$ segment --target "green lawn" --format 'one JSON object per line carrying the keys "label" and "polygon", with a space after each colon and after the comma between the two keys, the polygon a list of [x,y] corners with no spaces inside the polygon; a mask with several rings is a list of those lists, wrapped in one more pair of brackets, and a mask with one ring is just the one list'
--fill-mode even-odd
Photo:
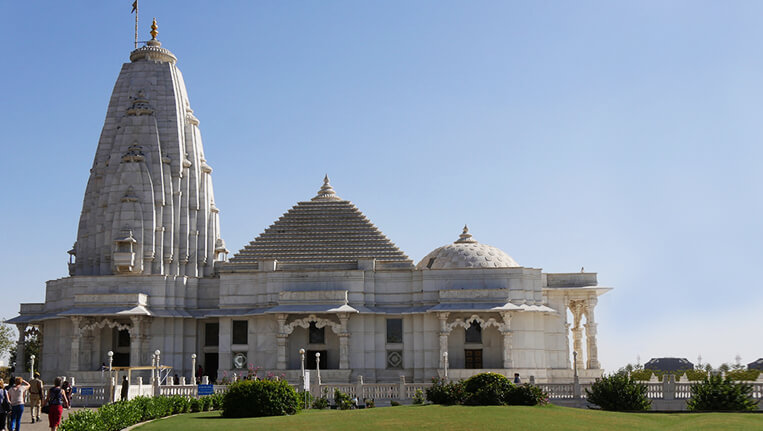
{"label": "green lawn", "polygon": [[560,407],[551,405],[540,407],[477,407],[428,405],[424,406],[404,406],[346,411],[312,410],[292,416],[242,419],[223,419],[218,412],[187,414],[159,420],[140,427],[135,431],[196,431],[219,430],[227,431],[272,430],[350,430],[354,431],[391,430],[430,430],[437,431],[460,430],[576,430],[594,431],[599,430],[615,431],[638,430],[763,430],[763,414],[713,413],[691,414],[636,414],[607,412]]}

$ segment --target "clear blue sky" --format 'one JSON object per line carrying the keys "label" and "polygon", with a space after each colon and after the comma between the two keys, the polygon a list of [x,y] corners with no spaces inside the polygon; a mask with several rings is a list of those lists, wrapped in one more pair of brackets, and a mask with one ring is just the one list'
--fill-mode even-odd
{"label": "clear blue sky", "polygon": [[[600,299],[598,310],[600,359],[608,370],[655,356],[702,357],[716,366],[740,354],[745,364],[763,355],[760,333],[763,290],[758,272],[763,261],[762,147],[763,125],[763,2],[643,1],[557,2],[463,1],[141,1],[141,39],[147,39],[151,16],[159,18],[159,40],[178,56],[211,166],[224,237],[230,249],[240,249],[296,202],[313,196],[326,172],[340,196],[352,201],[416,262],[434,248],[454,240],[466,222],[477,240],[502,248],[523,265],[555,272],[596,271],[601,284],[617,288]],[[66,276],[67,253],[75,239],[86,182],[113,84],[133,45],[132,0],[65,2],[0,1],[2,53],[0,64],[0,139],[4,155],[1,259],[4,317],[15,316],[19,302],[43,302],[45,280]]]}

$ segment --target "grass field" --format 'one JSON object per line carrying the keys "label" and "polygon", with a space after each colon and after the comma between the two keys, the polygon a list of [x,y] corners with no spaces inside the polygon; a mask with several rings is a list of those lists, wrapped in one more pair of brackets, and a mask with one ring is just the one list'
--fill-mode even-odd
{"label": "grass field", "polygon": [[139,427],[136,431],[202,431],[215,430],[232,431],[265,430],[356,430],[364,431],[383,430],[430,430],[434,431],[469,430],[577,430],[583,431],[612,430],[618,431],[635,430],[763,430],[763,414],[717,413],[687,414],[642,414],[620,413],[567,408],[550,405],[541,407],[474,407],[429,405],[425,406],[405,406],[348,411],[312,410],[292,416],[242,419],[223,419],[218,412],[187,414],[159,420]]}

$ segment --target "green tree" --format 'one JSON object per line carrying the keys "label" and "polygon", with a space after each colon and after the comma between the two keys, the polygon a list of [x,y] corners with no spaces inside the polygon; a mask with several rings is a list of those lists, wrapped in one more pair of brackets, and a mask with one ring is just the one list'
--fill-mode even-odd
{"label": "green tree", "polygon": [[617,411],[644,411],[649,410],[651,406],[651,401],[646,397],[647,390],[647,386],[635,380],[630,376],[625,373],[619,373],[611,375],[604,376],[593,384],[590,390],[586,389],[587,398],[588,402],[598,405],[604,410]]}
{"label": "green tree", "polygon": [[[15,347],[15,339],[14,332],[10,325],[5,323],[0,323],[0,357],[4,356],[10,353],[11,349]],[[1,318],[0,322],[4,322],[5,318]]]}
{"label": "green tree", "polygon": [[712,375],[708,378],[705,378],[702,382],[692,385],[691,388],[692,397],[687,401],[687,408],[691,411],[753,411],[758,409],[758,402],[752,399],[752,385],[745,383],[736,383],[729,377],[724,378],[719,375]]}
{"label": "green tree", "polygon": [[[23,369],[17,363],[14,372],[18,374],[23,371],[28,372],[31,367],[31,355],[35,355],[35,369],[41,369],[42,361],[41,354],[41,334],[38,328],[29,326],[25,332],[25,338],[24,343],[25,349],[25,363]],[[12,340],[9,350],[9,364],[13,364],[16,363],[17,347],[17,343]]]}

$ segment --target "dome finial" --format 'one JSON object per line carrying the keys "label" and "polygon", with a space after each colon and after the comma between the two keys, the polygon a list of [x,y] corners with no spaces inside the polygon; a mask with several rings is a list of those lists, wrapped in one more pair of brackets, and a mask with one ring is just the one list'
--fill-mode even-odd
{"label": "dome finial", "polygon": [[151,31],[150,33],[152,37],[152,40],[157,40],[156,37],[158,34],[158,30],[157,32],[158,27],[157,25],[156,18],[153,18],[153,21],[151,27]]}
{"label": "dome finial", "polygon": [[467,225],[465,224],[463,229],[462,234],[459,235],[459,239],[454,243],[476,243],[477,241],[473,239],[471,234],[469,234],[469,230]]}
{"label": "dome finial", "polygon": [[336,194],[333,188],[330,183],[328,175],[326,174],[323,181],[323,185],[318,192],[316,196],[312,199],[313,201],[328,200],[342,200]]}

